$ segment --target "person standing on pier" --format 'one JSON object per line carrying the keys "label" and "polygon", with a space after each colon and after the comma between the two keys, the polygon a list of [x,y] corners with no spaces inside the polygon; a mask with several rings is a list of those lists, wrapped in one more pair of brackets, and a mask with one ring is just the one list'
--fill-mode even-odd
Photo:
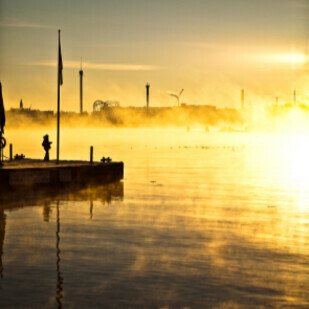
{"label": "person standing on pier", "polygon": [[49,161],[49,151],[51,148],[51,144],[53,143],[49,141],[49,137],[50,136],[46,135],[43,137],[43,141],[42,145],[46,153],[45,154],[44,161]]}

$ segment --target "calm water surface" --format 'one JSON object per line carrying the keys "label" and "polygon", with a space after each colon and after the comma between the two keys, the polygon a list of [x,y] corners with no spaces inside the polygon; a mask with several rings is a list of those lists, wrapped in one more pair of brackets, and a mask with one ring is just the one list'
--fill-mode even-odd
{"label": "calm water surface", "polygon": [[[309,149],[304,142],[308,137],[297,135],[209,134],[202,130],[168,129],[64,129],[62,135],[62,158],[88,159],[89,145],[94,145],[96,160],[105,155],[125,162],[125,179],[120,183],[109,186],[71,192],[63,189],[56,195],[32,193],[0,205],[0,307],[81,308],[97,307],[106,308],[192,308],[309,307],[309,162]],[[55,141],[53,131],[8,131],[6,136],[14,145],[14,151],[31,157],[44,157],[41,145],[43,135],[48,132]]]}

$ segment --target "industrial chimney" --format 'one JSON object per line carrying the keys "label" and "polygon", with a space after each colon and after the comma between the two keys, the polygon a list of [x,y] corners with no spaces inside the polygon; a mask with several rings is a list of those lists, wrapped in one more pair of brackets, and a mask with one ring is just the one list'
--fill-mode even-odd
{"label": "industrial chimney", "polygon": [[146,103],[147,111],[149,111],[149,93],[150,85],[148,82],[146,85]]}
{"label": "industrial chimney", "polygon": [[241,109],[244,109],[245,97],[245,93],[243,88],[241,91]]}
{"label": "industrial chimney", "polygon": [[82,66],[82,62],[81,60],[81,65],[79,73],[80,77],[80,114],[84,113],[83,112],[83,73]]}

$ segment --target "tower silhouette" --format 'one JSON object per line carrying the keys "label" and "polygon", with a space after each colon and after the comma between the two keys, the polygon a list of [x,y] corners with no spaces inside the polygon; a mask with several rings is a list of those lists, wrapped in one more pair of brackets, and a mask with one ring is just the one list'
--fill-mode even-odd
{"label": "tower silhouette", "polygon": [[244,89],[241,89],[241,109],[244,109],[245,99],[245,94]]}
{"label": "tower silhouette", "polygon": [[147,112],[149,109],[149,93],[150,85],[148,82],[146,85],[146,102]]}
{"label": "tower silhouette", "polygon": [[80,114],[84,113],[83,112],[83,76],[82,63],[82,59],[81,61],[81,65],[79,73],[80,77]]}

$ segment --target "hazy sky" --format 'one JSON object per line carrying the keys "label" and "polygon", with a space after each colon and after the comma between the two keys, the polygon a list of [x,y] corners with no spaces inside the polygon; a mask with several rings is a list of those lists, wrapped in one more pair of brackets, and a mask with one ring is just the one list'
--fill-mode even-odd
{"label": "hazy sky", "polygon": [[57,29],[61,29],[61,38],[64,69],[64,83],[61,89],[63,110],[79,110],[79,65],[81,56],[84,64],[84,106],[89,112],[95,99],[119,100],[121,105],[145,106],[145,83],[151,83],[151,106],[174,106],[176,102],[167,92],[177,92],[184,87],[182,101],[191,104],[210,104],[220,106],[239,107],[240,89],[245,87],[247,103],[256,104],[269,104],[278,95],[281,102],[289,101],[295,87],[300,100],[309,103],[309,95],[305,91],[309,81],[308,59],[309,27],[309,0],[155,0],[9,0],[0,0],[0,67],[6,108],[17,107],[22,97],[25,107],[56,110],[57,48]]}

